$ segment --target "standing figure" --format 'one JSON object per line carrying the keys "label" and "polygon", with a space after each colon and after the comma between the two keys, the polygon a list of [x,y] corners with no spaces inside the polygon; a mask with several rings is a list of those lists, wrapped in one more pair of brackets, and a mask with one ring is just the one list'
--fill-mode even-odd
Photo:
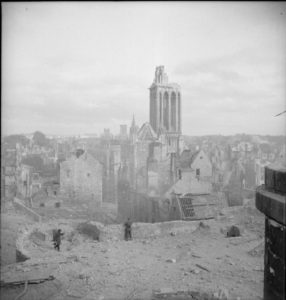
{"label": "standing figure", "polygon": [[131,223],[130,218],[128,218],[127,222],[124,223],[125,231],[125,240],[127,241],[132,239],[131,231],[132,221]]}
{"label": "standing figure", "polygon": [[58,229],[53,235],[54,249],[58,249],[56,250],[60,251],[61,237],[61,236],[65,234],[61,232],[61,229]]}

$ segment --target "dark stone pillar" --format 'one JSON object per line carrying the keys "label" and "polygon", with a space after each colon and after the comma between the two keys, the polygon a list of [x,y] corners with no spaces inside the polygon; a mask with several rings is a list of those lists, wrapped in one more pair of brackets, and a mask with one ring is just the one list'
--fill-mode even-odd
{"label": "dark stone pillar", "polygon": [[285,246],[286,230],[285,224],[286,218],[286,167],[273,165],[265,168],[265,184],[257,188],[256,193],[256,206],[261,212],[265,214],[265,246],[264,269],[264,300],[286,300],[285,281],[285,262],[286,250]]}

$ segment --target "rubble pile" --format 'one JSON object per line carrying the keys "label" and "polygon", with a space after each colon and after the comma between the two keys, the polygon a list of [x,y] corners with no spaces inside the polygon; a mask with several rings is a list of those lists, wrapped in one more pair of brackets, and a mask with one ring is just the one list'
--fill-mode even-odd
{"label": "rubble pile", "polygon": [[[263,291],[263,240],[259,235],[260,214],[255,214],[251,206],[224,208],[217,219],[198,221],[175,221],[160,223],[132,223],[132,241],[124,241],[124,224],[105,225],[98,222],[75,219],[60,219],[39,223],[34,223],[29,226],[21,226],[17,241],[17,245],[30,259],[20,264],[8,266],[2,270],[4,280],[20,275],[24,278],[31,275],[40,277],[45,270],[45,277],[53,276],[61,283],[61,287],[53,298],[54,300],[71,299],[77,298],[89,300],[94,299],[171,299],[175,300],[185,299],[189,296],[196,300],[236,299],[250,299],[261,300],[261,295]],[[60,228],[64,233],[60,252],[54,250],[52,242],[52,230]],[[227,230],[232,226],[238,226],[241,236],[226,238]],[[252,219],[252,228],[247,222]],[[34,293],[39,296],[40,290]],[[221,293],[221,289],[228,292]]]}

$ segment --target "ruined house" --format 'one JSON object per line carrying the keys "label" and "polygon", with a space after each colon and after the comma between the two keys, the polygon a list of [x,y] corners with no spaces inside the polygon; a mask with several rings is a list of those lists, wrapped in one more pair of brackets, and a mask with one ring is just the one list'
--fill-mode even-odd
{"label": "ruined house", "polygon": [[217,204],[214,197],[211,195],[212,187],[212,165],[210,160],[203,150],[199,150],[192,154],[190,150],[184,150],[176,165],[177,175],[177,181],[169,188],[165,194],[165,198],[170,199],[169,219],[172,220],[180,220],[178,219],[189,220],[199,218],[207,218],[213,216],[213,206]]}
{"label": "ruined house", "polygon": [[60,164],[60,185],[61,193],[66,195],[72,199],[77,199],[80,201],[91,201],[98,205],[101,205],[102,199],[102,170],[103,168],[100,162],[94,158],[88,153],[81,149],[77,149],[69,159],[65,161]]}
{"label": "ruined house", "polygon": [[17,189],[17,185],[19,177],[19,169],[21,157],[21,154],[19,150],[19,144],[16,144],[16,148],[6,148],[4,144],[1,154],[1,197],[7,198],[8,199],[12,199],[15,195],[16,197]]}
{"label": "ruined house", "polygon": [[18,186],[18,193],[24,198],[31,197],[32,195],[32,188],[31,184],[32,178],[33,167],[28,165],[22,164],[21,167],[20,176]]}
{"label": "ruined house", "polygon": [[20,170],[20,174],[17,187],[18,187],[18,193],[22,198],[26,198],[33,197],[36,193],[40,191],[42,187],[42,179],[39,172],[36,171],[34,167],[29,165],[23,164],[21,164]]}
{"label": "ruined house", "polygon": [[190,194],[180,195],[176,195],[174,192],[171,197],[168,220],[189,220],[204,219],[213,218],[215,212],[214,208],[217,204],[217,200],[212,194],[206,195],[194,195]]}
{"label": "ruined house", "polygon": [[184,195],[185,194],[210,194],[212,190],[212,166],[210,161],[208,157],[202,149],[192,154],[190,150],[185,150],[182,154],[178,162],[176,167],[178,180],[169,188],[165,195],[168,196],[172,193]]}

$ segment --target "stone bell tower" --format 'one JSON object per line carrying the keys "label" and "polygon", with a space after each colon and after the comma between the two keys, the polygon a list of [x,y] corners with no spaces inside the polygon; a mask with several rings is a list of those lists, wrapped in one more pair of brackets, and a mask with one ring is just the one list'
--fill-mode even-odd
{"label": "stone bell tower", "polygon": [[166,133],[167,142],[170,146],[171,152],[178,152],[179,137],[181,134],[181,89],[179,85],[175,83],[169,83],[167,75],[164,70],[164,66],[157,66],[155,72],[155,78],[150,88],[150,123],[155,132],[159,135],[163,133]]}

